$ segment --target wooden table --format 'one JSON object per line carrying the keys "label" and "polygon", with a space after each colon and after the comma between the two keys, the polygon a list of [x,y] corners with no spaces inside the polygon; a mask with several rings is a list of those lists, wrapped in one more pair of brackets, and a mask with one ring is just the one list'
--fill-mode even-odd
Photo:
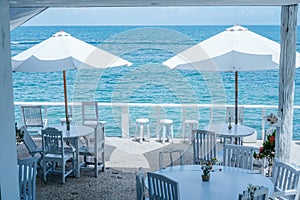
{"label": "wooden table", "polygon": [[61,126],[54,126],[54,128],[59,129],[57,130],[62,131],[64,140],[68,141],[76,150],[75,157],[76,160],[75,161],[76,168],[75,175],[76,177],[80,177],[80,171],[79,152],[79,138],[82,137],[92,134],[95,130],[92,128],[87,126],[79,125],[71,125],[69,131],[66,130],[66,126],[65,126],[59,125]]}
{"label": "wooden table", "polygon": [[[215,171],[210,173],[210,180],[207,182],[203,182],[201,176],[202,174],[201,165],[183,165],[177,166],[169,167],[165,169],[160,169],[154,173],[162,174],[179,182],[180,199],[187,200],[197,200],[201,199],[206,200],[231,200],[238,199],[238,195],[244,190],[247,190],[248,184],[258,185],[262,185],[269,188],[269,195],[273,190],[274,186],[270,179],[254,171],[244,169],[225,166],[212,166]],[[220,167],[223,171],[219,171]]]}

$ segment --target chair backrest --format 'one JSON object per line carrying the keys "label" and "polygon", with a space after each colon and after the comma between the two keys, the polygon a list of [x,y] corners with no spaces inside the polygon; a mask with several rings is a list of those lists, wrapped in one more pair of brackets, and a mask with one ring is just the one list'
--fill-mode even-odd
{"label": "chair backrest", "polygon": [[223,164],[224,166],[228,166],[246,169],[253,170],[253,154],[256,150],[257,152],[257,148],[248,146],[240,145],[229,144],[225,144],[224,146],[223,155]]}
{"label": "chair backrest", "polygon": [[31,155],[31,156],[35,156],[33,155],[37,152],[33,152],[37,149],[37,145],[36,144],[30,135],[25,126],[22,126],[20,129],[21,132],[23,132],[24,136],[23,138],[24,142],[25,145]]}
{"label": "chair backrest", "polygon": [[37,162],[38,158],[36,157],[30,157],[32,158],[27,158],[19,160],[18,161],[19,181],[20,199],[25,200],[35,200],[36,198],[36,182],[37,166]]}
{"label": "chair backrest", "polygon": [[[226,117],[225,122],[228,123],[229,119],[229,114],[231,114],[231,122],[234,123],[235,121],[235,107],[226,107]],[[238,107],[238,123],[240,124],[244,124],[244,107]]]}
{"label": "chair backrest", "polygon": [[144,173],[143,168],[140,167],[136,176],[136,190],[137,200],[144,200],[145,198],[145,184]]}
{"label": "chair backrest", "polygon": [[148,172],[147,174],[148,178],[149,198],[151,200],[178,200],[180,199],[179,190],[179,184],[178,182],[167,177],[161,174],[151,173],[153,172]]}
{"label": "chair backrest", "polygon": [[22,116],[25,127],[39,127],[43,128],[44,126],[42,117],[42,113],[41,106],[21,106]]}
{"label": "chair backrest", "polygon": [[[177,163],[180,165],[183,165],[183,151],[174,149],[170,149],[168,150],[160,151],[159,154],[159,168],[161,169],[166,167],[167,166],[172,166],[176,164]],[[180,162],[176,162],[177,161],[178,161]]]}
{"label": "chair backrest", "polygon": [[88,126],[94,125],[95,126],[98,122],[98,103],[95,101],[91,102],[81,102],[82,108],[82,124]]}
{"label": "chair backrest", "polygon": [[267,188],[263,186],[251,186],[253,187],[249,188],[241,193],[240,195],[239,193],[239,200],[268,200],[268,188]]}
{"label": "chair backrest", "polygon": [[202,161],[211,161],[211,160],[216,158],[216,135],[214,132],[203,130],[193,130],[193,141],[192,139],[193,147],[193,163],[196,164],[201,164]]}
{"label": "chair backrest", "polygon": [[272,176],[272,181],[274,184],[274,191],[277,192],[293,191],[295,192],[291,193],[290,192],[291,196],[287,194],[290,198],[298,200],[300,197],[299,193],[300,191],[300,184],[299,180],[300,174],[300,170],[296,167],[290,164],[276,160],[275,161],[273,165]]}
{"label": "chair backrest", "polygon": [[55,154],[60,155],[60,158],[64,158],[64,143],[63,138],[62,131],[57,130],[56,128],[49,127],[43,130],[42,131],[42,142],[43,146],[42,147],[43,151],[43,155],[45,155],[49,153],[51,154]]}

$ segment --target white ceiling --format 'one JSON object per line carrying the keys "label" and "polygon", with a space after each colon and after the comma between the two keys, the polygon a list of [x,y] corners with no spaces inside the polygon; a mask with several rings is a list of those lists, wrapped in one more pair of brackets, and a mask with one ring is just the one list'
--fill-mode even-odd
{"label": "white ceiling", "polygon": [[296,4],[300,3],[300,0],[9,0],[10,7],[143,7],[176,6],[276,6],[285,5]]}

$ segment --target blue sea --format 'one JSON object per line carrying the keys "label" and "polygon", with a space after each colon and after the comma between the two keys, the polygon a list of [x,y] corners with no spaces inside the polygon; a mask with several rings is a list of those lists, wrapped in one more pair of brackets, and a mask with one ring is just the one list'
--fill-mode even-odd
{"label": "blue sea", "polygon": [[[53,26],[37,27],[21,26],[11,32],[11,50],[13,56],[49,38],[53,34],[62,30],[77,38],[123,58],[133,63],[131,67],[117,67],[98,70],[73,70],[67,71],[68,101],[85,101],[96,100],[100,102],[125,103],[149,103],[158,104],[162,103],[181,104],[202,104],[221,103],[234,104],[234,73],[204,73],[193,71],[170,70],[161,63],[178,53],[224,30],[230,26]],[[63,84],[61,72],[41,73],[27,73],[15,72],[13,76],[14,100],[24,102],[63,102]],[[268,70],[267,71],[239,72],[239,104],[256,105],[278,105],[278,70]],[[121,136],[120,122],[121,114],[120,109],[100,106],[99,110],[101,119],[107,121],[106,134],[110,136]],[[156,112],[153,108],[145,107],[130,107],[130,134],[134,135],[135,125],[135,118],[140,117],[146,117],[152,119]],[[280,26],[244,26],[251,30],[277,42],[280,42]],[[162,117],[173,119],[175,135],[180,135],[182,109],[178,108],[162,108],[161,113]],[[245,109],[245,124],[259,130],[261,129],[262,119],[261,109]],[[64,116],[64,107],[49,107],[48,112],[49,124],[59,124],[59,118]],[[190,111],[192,116],[200,119],[200,127],[209,124],[209,109],[195,109]],[[300,110],[297,109],[294,116],[294,139],[300,139]],[[300,72],[297,68],[295,80],[295,105],[300,105]],[[20,109],[15,107],[16,121],[20,123]],[[277,113],[276,109],[267,109],[265,114]],[[297,51],[300,51],[300,43],[297,41]],[[151,126],[151,130],[155,130],[155,122]],[[258,131],[259,138],[262,132]],[[298,29],[298,39],[300,34]]]}

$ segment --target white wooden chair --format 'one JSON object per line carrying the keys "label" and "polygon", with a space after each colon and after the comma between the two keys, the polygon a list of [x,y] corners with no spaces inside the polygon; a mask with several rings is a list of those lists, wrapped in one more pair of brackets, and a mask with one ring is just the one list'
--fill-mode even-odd
{"label": "white wooden chair", "polygon": [[268,200],[268,188],[267,188],[263,186],[254,186],[252,189],[255,191],[250,191],[249,188],[241,193],[242,194],[239,194],[238,200]]}
{"label": "white wooden chair", "polygon": [[[42,135],[43,163],[43,177],[45,182],[46,182],[46,178],[48,173],[52,172],[55,173],[61,173],[62,175],[62,183],[65,183],[65,178],[72,173],[74,173],[75,169],[75,160],[74,151],[65,150],[65,144],[63,138],[62,132],[54,128],[49,127],[43,130],[42,131]],[[66,166],[67,161],[71,161],[71,165],[68,170]],[[47,170],[47,164],[50,163],[50,166]]]}
{"label": "white wooden chair", "polygon": [[200,164],[206,161],[210,161],[213,159],[217,158],[216,147],[216,134],[213,132],[205,130],[193,130],[193,137],[192,141],[193,145],[193,163],[196,164]]}
{"label": "white wooden chair", "polygon": [[178,200],[180,199],[179,190],[179,183],[161,174],[151,173],[153,172],[148,172],[147,175],[148,179],[149,197],[150,200]]}
{"label": "white wooden chair", "polygon": [[299,200],[300,198],[300,183],[299,179],[300,175],[300,170],[296,167],[290,164],[283,162],[282,162],[275,160],[274,165],[273,163],[272,177],[272,181],[274,184],[274,192],[269,196],[273,199],[288,200]]}
{"label": "white wooden chair", "polygon": [[[95,177],[98,177],[98,173],[100,169],[103,171],[105,170],[105,156],[104,152],[105,138],[105,131],[104,126],[105,124],[99,122],[97,126],[95,128],[94,137],[89,137],[90,141],[86,143],[90,146],[85,145],[79,148],[79,155],[84,156],[84,161],[81,166],[81,169],[93,169],[95,172]],[[91,165],[95,166],[92,168],[88,167]],[[101,163],[99,158],[99,157],[101,157]],[[89,158],[90,160],[87,159]]]}
{"label": "white wooden chair", "polygon": [[37,162],[38,158],[37,157],[33,157],[31,158],[27,158],[19,160],[18,161],[18,169],[19,185],[20,199],[23,200],[35,200],[36,198],[36,184],[37,166]]}
{"label": "white wooden chair", "polygon": [[94,127],[96,127],[98,123],[99,118],[98,113],[98,103],[95,101],[91,101],[93,102],[81,102],[82,110],[82,125]]}
{"label": "white wooden chair", "polygon": [[167,166],[172,166],[177,163],[176,162],[177,160],[179,161],[179,165],[183,165],[184,160],[183,159],[183,151],[174,149],[167,149],[169,150],[164,150],[159,152],[159,168],[161,169],[166,167]]}
{"label": "white wooden chair", "polygon": [[42,113],[42,109],[41,106],[21,106],[21,109],[23,122],[26,128],[39,128],[43,129],[43,128],[47,127],[47,119],[43,119]]}
{"label": "white wooden chair", "polygon": [[228,166],[253,170],[253,162],[254,160],[253,155],[254,151],[257,151],[257,148],[248,146],[238,145],[229,144],[225,144],[224,146],[223,155],[223,163],[221,163],[225,166]]}
{"label": "white wooden chair", "polygon": [[31,156],[34,157],[37,155],[39,156],[38,159],[38,164],[41,168],[40,162],[42,158],[43,153],[42,155],[43,149],[42,151],[42,146],[37,146],[37,144],[36,144],[27,130],[25,126],[22,126],[20,129],[20,131],[24,134],[23,141],[24,139],[24,143]]}
{"label": "white wooden chair", "polygon": [[146,198],[145,191],[145,181],[143,168],[140,167],[136,176],[136,190],[137,200],[148,200],[148,198]]}

